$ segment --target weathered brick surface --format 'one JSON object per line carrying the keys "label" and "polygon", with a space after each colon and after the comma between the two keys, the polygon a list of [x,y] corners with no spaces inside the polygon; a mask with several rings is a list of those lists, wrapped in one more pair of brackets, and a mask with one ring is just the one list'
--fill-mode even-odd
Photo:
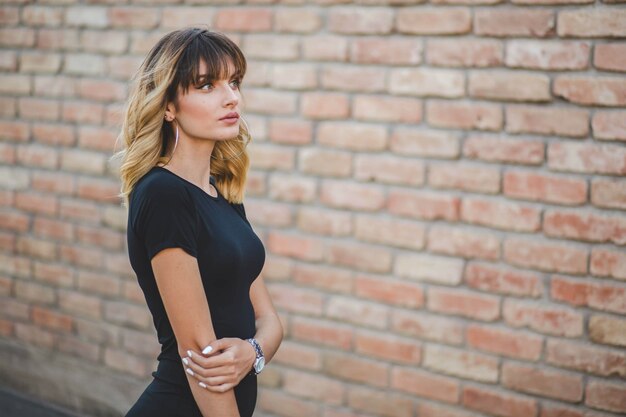
{"label": "weathered brick surface", "polygon": [[[249,65],[243,85],[244,109],[253,132],[246,199],[247,215],[266,246],[267,258],[262,274],[285,328],[284,342],[260,380],[258,412],[266,417],[478,417],[612,417],[626,413],[626,254],[626,5],[623,0],[540,0],[248,1],[166,0],[13,2],[0,5],[0,337],[94,364],[127,377],[149,378],[159,348],[141,289],[137,285],[125,248],[126,213],[116,195],[119,183],[109,159],[115,147],[131,76],[162,33],[187,25],[202,25],[225,33],[241,46]],[[84,399],[67,399],[67,405],[86,403]],[[28,384],[40,383],[39,375],[31,375]],[[119,404],[122,416],[131,404]]]}

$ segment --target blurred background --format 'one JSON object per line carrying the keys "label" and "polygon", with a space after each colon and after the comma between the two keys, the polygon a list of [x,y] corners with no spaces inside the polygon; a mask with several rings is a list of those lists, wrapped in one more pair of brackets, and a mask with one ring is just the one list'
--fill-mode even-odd
{"label": "blurred background", "polygon": [[242,86],[246,117],[253,135],[246,210],[269,255],[263,272],[286,332],[281,348],[260,376],[256,416],[312,417],[606,417],[626,414],[626,41],[626,4],[620,0],[402,0],[236,1],[169,0],[1,1],[0,12],[0,400],[2,410],[23,410],[14,415],[55,415],[57,406],[84,416],[123,416],[151,379],[159,349],[151,317],[128,260],[125,231],[127,214],[116,195],[120,185],[112,156],[131,76],[154,43],[169,30],[199,24],[227,34],[243,49],[250,67]]}

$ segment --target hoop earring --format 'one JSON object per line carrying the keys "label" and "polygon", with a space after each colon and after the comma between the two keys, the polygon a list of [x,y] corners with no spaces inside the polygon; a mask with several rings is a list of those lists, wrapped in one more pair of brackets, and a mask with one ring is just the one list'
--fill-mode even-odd
{"label": "hoop earring", "polygon": [[218,158],[211,154],[211,158],[218,160],[225,161],[226,161],[237,158],[238,157],[244,153],[248,144],[250,140],[250,136],[249,132],[250,132],[248,125],[244,118],[240,115],[240,119],[245,125],[246,130],[248,133],[248,140],[246,141],[237,141],[243,143],[244,143],[244,149],[242,149],[242,151],[235,155],[231,156],[227,158]]}
{"label": "hoop earring", "polygon": [[168,165],[172,158],[178,143],[179,137],[179,130],[178,125],[179,124],[175,123],[176,127],[175,142],[175,144],[170,157],[167,162],[163,165]]}

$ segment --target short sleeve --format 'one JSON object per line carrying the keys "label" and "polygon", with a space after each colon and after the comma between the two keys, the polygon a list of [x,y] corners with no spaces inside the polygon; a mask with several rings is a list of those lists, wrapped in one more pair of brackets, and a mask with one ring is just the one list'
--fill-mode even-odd
{"label": "short sleeve", "polygon": [[161,184],[153,183],[144,189],[141,198],[135,223],[135,232],[144,244],[149,261],[159,252],[164,249],[178,247],[183,249],[192,256],[197,257],[197,218],[196,209],[191,198],[186,189],[178,184],[166,181]]}

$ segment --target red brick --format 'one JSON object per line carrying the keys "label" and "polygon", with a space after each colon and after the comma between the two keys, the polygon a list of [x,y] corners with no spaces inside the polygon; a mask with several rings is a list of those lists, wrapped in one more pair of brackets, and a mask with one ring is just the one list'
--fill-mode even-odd
{"label": "red brick", "polygon": [[583,385],[582,376],[569,374],[564,372],[527,366],[509,362],[505,362],[502,366],[502,384],[508,388],[530,394],[572,402],[578,402],[582,399],[583,389]]}
{"label": "red brick", "polygon": [[[564,406],[558,403],[553,403],[543,402],[540,417],[593,417],[592,415],[586,413],[584,415],[582,410]],[[601,417],[600,415],[595,417]]]}
{"label": "red brick", "polygon": [[328,13],[328,31],[343,34],[363,34],[382,35],[390,33],[393,25],[393,20],[394,16],[393,11],[385,7],[369,7],[365,8],[343,7],[332,7]]}
{"label": "red brick", "polygon": [[46,29],[42,28],[37,31],[36,44],[36,48],[44,50],[57,50],[73,51],[78,50],[80,46],[79,37],[79,29]]}
{"label": "red brick", "polygon": [[343,269],[314,264],[309,264],[297,263],[289,274],[291,281],[308,287],[317,288],[333,293],[342,293],[347,294],[351,292],[353,284],[353,272]]}
{"label": "red brick", "polygon": [[47,146],[43,146],[38,144],[33,144],[31,145],[25,145],[17,147],[16,159],[21,165],[39,168],[44,168],[53,170],[58,168],[59,155],[57,149],[51,148]]}
{"label": "red brick", "polygon": [[[116,30],[102,31],[91,31],[87,30],[82,32],[80,40],[82,48],[85,52],[93,52],[109,54],[123,54],[128,48],[128,35],[123,31]],[[134,22],[140,21],[149,15],[145,9],[139,16],[135,16]],[[109,72],[114,72],[110,70]]]}
{"label": "red brick", "polygon": [[455,345],[460,345],[463,340],[463,326],[457,318],[450,318],[437,315],[414,311],[409,311],[396,309],[391,312],[391,330],[397,333],[422,339],[431,340],[438,342]]}
{"label": "red brick", "polygon": [[352,234],[352,215],[344,211],[323,209],[319,209],[314,207],[303,207],[299,209],[297,217],[297,223],[300,230],[314,234],[333,236],[346,236]]}
{"label": "red brick", "polygon": [[327,244],[327,259],[330,264],[348,267],[361,271],[381,273],[386,273],[391,271],[391,253],[388,248],[362,244],[357,244],[349,242],[338,242]]}
{"label": "red brick", "polygon": [[270,187],[269,194],[272,199],[283,201],[298,202],[312,202],[316,196],[317,186],[315,182],[312,178],[281,175],[274,175],[270,178],[269,187]]}
{"label": "red brick", "polygon": [[60,103],[55,100],[32,98],[20,98],[18,104],[18,110],[21,119],[32,120],[42,120],[53,121],[58,120],[60,113]]}
{"label": "red brick", "polygon": [[355,63],[366,64],[399,65],[414,65],[422,63],[422,41],[418,39],[387,39],[380,37],[365,37],[352,40],[350,51],[350,61]]}
{"label": "red brick", "polygon": [[568,337],[581,337],[583,329],[583,317],[581,313],[569,308],[565,308],[553,306],[545,306],[537,302],[517,301],[512,299],[508,299],[504,302],[502,311],[504,320],[508,325],[518,328],[527,328],[545,334]]}
{"label": "red brick", "polygon": [[88,360],[92,362],[98,363],[100,359],[101,346],[97,344],[87,342],[77,337],[64,334],[58,335],[58,340],[57,347],[59,351],[79,358]]}
{"label": "red brick", "polygon": [[[124,325],[140,329],[149,329],[153,327],[151,314],[145,305],[146,304],[138,305],[122,301],[104,301],[104,318],[108,321],[115,324]],[[89,296],[81,294],[84,297],[88,297],[95,300],[102,301],[101,297]],[[98,308],[96,312],[99,313]]]}
{"label": "red brick", "polygon": [[404,307],[411,309],[416,309],[424,305],[424,293],[420,284],[403,281],[395,281],[388,278],[382,279],[372,276],[360,275],[356,277],[354,284],[354,291],[356,295],[363,298],[381,302],[395,306]]}
{"label": "red brick", "polygon": [[505,195],[515,198],[519,198],[528,200],[570,205],[576,205],[585,204],[587,197],[587,182],[580,179],[562,176],[548,175],[527,171],[512,171],[510,170],[505,173],[503,180],[503,190]]}
{"label": "red brick", "polygon": [[415,369],[398,367],[393,367],[391,372],[391,387],[397,390],[409,393],[424,398],[436,400],[451,403],[458,403],[460,388],[458,381],[452,378],[441,376]]}
{"label": "red brick", "polygon": [[[20,9],[17,7],[13,7],[4,5],[0,10],[0,24],[5,25],[15,25],[19,23],[19,15]],[[25,10],[28,9],[28,6],[23,9]]]}
{"label": "red brick", "polygon": [[288,90],[313,90],[318,88],[316,68],[309,64],[305,63],[275,63],[269,71],[270,84],[274,88]]}
{"label": "red brick", "polygon": [[41,173],[43,172],[33,172],[32,185],[33,189],[47,192],[51,192],[59,194],[70,194],[74,192],[75,179],[73,175],[65,173],[49,172]]}
{"label": "red brick", "polygon": [[269,137],[272,142],[295,145],[304,145],[310,143],[312,139],[312,135],[313,127],[311,123],[312,122],[293,119],[279,118],[273,118],[269,123]]}
{"label": "red brick", "polygon": [[300,113],[305,117],[312,119],[342,119],[348,117],[350,107],[347,95],[338,93],[326,92],[303,92],[301,98],[301,106]]}
{"label": "red brick", "polygon": [[591,407],[613,412],[626,413],[626,384],[618,382],[612,382],[593,379],[587,382],[587,385],[585,393],[585,404]]}
{"label": "red brick", "polygon": [[257,201],[248,199],[247,203],[247,216],[251,223],[263,226],[284,227],[289,226],[293,224],[291,208],[287,204],[270,202],[271,201]]}
{"label": "red brick", "polygon": [[254,112],[262,114],[270,114],[274,116],[279,115],[293,115],[296,111],[296,97],[294,92],[288,92],[265,90],[259,90],[249,89],[245,91],[246,97],[246,110],[250,112]]}
{"label": "red brick", "polygon": [[106,102],[125,100],[127,93],[127,84],[123,82],[94,79],[83,78],[79,80],[77,87],[77,92],[79,97],[91,100]]}
{"label": "red brick", "polygon": [[418,364],[421,359],[421,344],[415,340],[391,335],[384,333],[377,333],[369,331],[360,331],[356,333],[355,350],[357,353],[367,355],[376,358],[396,362],[410,364]]}
{"label": "red brick", "polygon": [[449,255],[466,258],[477,258],[495,260],[500,257],[500,240],[494,234],[479,233],[447,226],[434,226],[429,230],[428,239],[428,248],[429,252]]}
{"label": "red brick", "polygon": [[[421,417],[471,417],[475,415],[470,413],[471,412],[464,411],[460,408],[454,408],[450,406],[443,406],[436,403],[431,403],[421,402],[417,404],[417,415]],[[488,3],[490,0],[467,0],[470,1],[479,3],[481,2]],[[463,1],[465,0],[458,0]],[[498,1],[500,0],[493,0]]]}
{"label": "red brick", "polygon": [[350,175],[352,171],[352,155],[348,152],[332,150],[312,148],[304,148],[298,154],[299,158],[298,165],[303,173],[319,176],[342,177],[346,177]]}
{"label": "red brick", "polygon": [[568,279],[564,277],[553,276],[551,280],[551,297],[556,300],[565,302],[576,307],[583,306],[606,311],[622,314],[626,313],[626,289],[615,285],[577,280]]}
{"label": "red brick", "polygon": [[626,149],[622,146],[605,144],[583,143],[555,143],[548,144],[548,167],[553,170],[562,171],[616,175],[622,175],[626,174]]}
{"label": "red brick", "polygon": [[355,119],[369,121],[381,121],[403,123],[420,123],[422,116],[422,102],[416,99],[386,96],[358,95],[353,98],[353,116]]}
{"label": "red brick", "polygon": [[77,288],[83,292],[90,294],[101,294],[101,295],[114,297],[120,295],[121,282],[119,278],[111,275],[89,271],[79,271],[77,279]]}
{"label": "red brick", "polygon": [[[254,58],[265,59],[273,61],[297,60],[300,56],[300,41],[298,37],[282,34],[256,34],[252,37],[244,37],[243,50],[246,55],[247,59]],[[274,112],[280,108],[270,106],[271,111]],[[276,94],[276,92],[267,91],[267,94]],[[251,96],[248,91],[248,98]]]}
{"label": "red brick", "polygon": [[413,95],[423,97],[440,97],[451,98],[462,97],[465,93],[465,78],[463,74],[457,70],[443,69],[417,68],[400,68],[398,69],[392,69],[389,75],[389,91],[394,94],[407,95]]}
{"label": "red brick", "polygon": [[588,253],[586,249],[581,247],[568,244],[554,243],[550,241],[534,241],[529,239],[515,238],[509,238],[504,243],[504,257],[507,262],[522,267],[542,270],[575,274],[585,274],[587,271],[587,265]]}
{"label": "red brick", "polygon": [[57,197],[53,195],[46,195],[39,192],[27,191],[20,191],[15,194],[15,207],[28,212],[45,214],[50,215],[57,215],[59,206]]}
{"label": "red brick", "polygon": [[76,94],[78,80],[74,77],[59,75],[34,75],[34,95],[45,97],[74,97]]}
{"label": "red brick", "polygon": [[109,129],[111,128],[84,126],[86,127],[80,127],[78,131],[78,145],[83,149],[88,149],[99,150],[107,152],[107,151],[111,152],[114,148],[117,137],[119,134],[119,130]]}
{"label": "red brick", "polygon": [[371,386],[383,388],[389,386],[389,365],[384,362],[376,361],[365,359],[352,355],[327,351],[323,357],[323,369],[326,374],[342,380],[361,383]]}
{"label": "red brick", "polygon": [[439,313],[458,315],[478,320],[491,321],[498,319],[500,315],[499,311],[500,305],[500,301],[499,297],[467,291],[462,291],[451,289],[432,287],[429,288],[427,299],[427,305],[429,310]]}
{"label": "red brick", "polygon": [[586,373],[609,377],[614,375],[622,378],[626,377],[626,351],[615,349],[609,349],[584,343],[555,339],[548,339],[546,347],[545,361],[549,364]]}
{"label": "red brick", "polygon": [[308,318],[295,316],[291,322],[291,333],[294,339],[314,343],[319,345],[328,346],[346,351],[351,349],[353,336],[353,327],[348,325],[333,321]]}
{"label": "red brick", "polygon": [[453,39],[427,39],[426,60],[430,64],[436,66],[463,67],[493,67],[502,65],[504,50],[501,42],[497,40],[485,39]]}
{"label": "red brick", "polygon": [[366,184],[361,184],[352,182],[335,180],[323,180],[321,185],[320,196],[320,201],[325,205],[336,208],[347,208],[355,210],[374,211],[383,208],[385,201],[385,196],[381,187],[376,185]]}
{"label": "red brick", "polygon": [[53,350],[56,344],[57,335],[48,331],[29,324],[15,323],[14,326],[15,334],[17,339],[27,343],[28,345],[32,345],[49,350]]}
{"label": "red brick", "polygon": [[54,311],[43,307],[33,306],[31,311],[33,323],[54,330],[65,332],[71,332],[73,329],[73,321],[71,316]]}
{"label": "red brick", "polygon": [[426,345],[424,355],[423,367],[446,374],[463,378],[486,382],[497,382],[499,372],[498,370],[499,362],[498,358],[482,354],[441,346]]}
{"label": "red brick", "polygon": [[63,20],[63,9],[50,7],[29,5],[24,7],[22,10],[22,19],[25,24],[29,26],[60,26]]}
{"label": "red brick", "polygon": [[523,396],[503,392],[481,387],[466,385],[462,391],[462,405],[468,409],[486,413],[503,417],[523,417],[536,416],[538,407],[537,400]]}
{"label": "red brick", "polygon": [[559,10],[557,23],[558,31],[558,35],[562,37],[613,37],[626,36],[626,27],[623,23],[626,18],[626,10],[610,8],[601,8],[597,9],[593,8],[582,8],[571,10]]}
{"label": "red brick", "polygon": [[330,404],[341,405],[346,389],[342,383],[321,375],[313,374],[306,372],[292,370],[288,370],[283,374],[284,392],[295,395],[303,398],[315,400],[323,403]]}
{"label": "red brick", "polygon": [[23,280],[18,279],[15,282],[14,288],[15,296],[17,300],[44,305],[51,305],[55,303],[57,299],[57,293],[53,287]]}
{"label": "red brick", "polygon": [[[18,54],[14,51],[9,51],[3,50],[5,51],[0,51],[0,69],[5,70],[11,72],[16,72],[18,67]],[[5,99],[7,98],[2,98]]]}
{"label": "red brick", "polygon": [[536,298],[543,294],[543,284],[539,274],[525,271],[519,271],[487,264],[480,264],[475,262],[471,262],[466,266],[464,280],[469,287],[493,293],[532,297]]}
{"label": "red brick", "polygon": [[74,239],[74,233],[75,225],[71,223],[37,216],[34,220],[32,230],[36,236],[46,237],[61,241],[70,241]]}
{"label": "red brick", "polygon": [[622,252],[600,247],[592,248],[590,267],[590,272],[594,275],[618,279],[622,280],[626,280],[626,255]]}
{"label": "red brick", "polygon": [[583,109],[518,105],[508,105],[506,108],[506,131],[510,133],[533,133],[547,135],[559,135],[571,137],[585,137],[589,132],[589,116],[588,111]]}
{"label": "red brick", "polygon": [[396,23],[396,28],[398,32],[407,34],[430,35],[459,34],[469,33],[472,26],[470,10],[466,8],[439,7],[433,8],[429,7],[409,8],[398,8]]}
{"label": "red brick", "polygon": [[[245,32],[266,32],[272,29],[273,10],[270,8],[265,8],[255,7],[242,9],[240,8],[231,7],[229,8],[221,8],[215,13],[214,22],[215,28],[222,31]],[[189,22],[185,22],[187,25]]]}
{"label": "red brick", "polygon": [[91,6],[71,6],[66,9],[65,18],[65,24],[68,26],[87,27],[102,28],[107,26],[110,22],[107,8],[102,6]]}
{"label": "red brick", "polygon": [[516,37],[545,37],[554,35],[556,25],[553,10],[537,10],[518,8],[520,9],[508,9],[476,10],[474,17],[474,31],[477,35],[505,37],[507,36]]}
{"label": "red brick", "polygon": [[31,76],[21,74],[20,75],[14,74],[8,74],[4,73],[0,75],[0,93],[4,95],[29,95],[32,90]]}
{"label": "red brick", "polygon": [[0,312],[3,317],[11,319],[29,320],[30,312],[30,308],[29,303],[20,301],[11,296],[6,298],[2,298],[2,302],[0,305]]}
{"label": "red brick", "polygon": [[[395,393],[388,393],[380,390],[354,386],[348,390],[347,404],[351,410],[362,411],[368,413],[376,413],[376,415],[383,417],[411,417],[413,414],[413,401],[404,395]],[[333,416],[325,415],[329,417]]]}
{"label": "red brick", "polygon": [[281,342],[280,349],[275,354],[272,360],[280,364],[284,364],[297,369],[317,370],[321,369],[321,353],[320,349],[314,348],[286,339]]}
{"label": "red brick", "polygon": [[286,417],[294,417],[306,415],[316,416],[320,414],[320,404],[307,399],[300,399],[287,394],[281,391],[268,390],[264,390],[259,395],[257,404],[259,409]]}
{"label": "red brick", "polygon": [[396,256],[394,272],[398,276],[420,281],[424,281],[447,285],[456,285],[461,282],[463,265],[462,261],[458,259],[425,253],[401,253]]}
{"label": "red brick", "polygon": [[396,184],[419,185],[424,184],[425,174],[425,168],[424,164],[414,160],[390,156],[368,155],[358,155],[355,160],[354,168],[355,172],[354,177],[361,181]]}
{"label": "red brick", "polygon": [[143,378],[150,374],[150,370],[148,367],[147,362],[143,360],[139,357],[124,350],[110,348],[106,348],[104,352],[104,364],[108,367],[113,369],[113,370]]}
{"label": "red brick", "polygon": [[555,210],[549,210],[544,215],[543,225],[544,233],[549,236],[573,239],[594,242],[604,242],[622,245],[626,243],[626,218],[617,216],[604,216],[590,212]]}
{"label": "red brick", "polygon": [[154,338],[153,334],[149,334],[144,332],[128,329],[124,329],[122,333],[122,345],[128,352],[142,356],[145,356],[154,358],[160,353],[161,347],[156,338]]}
{"label": "red brick", "polygon": [[590,42],[560,41],[542,41],[512,40],[507,45],[506,65],[509,67],[545,70],[583,70],[589,68],[589,59],[591,47]]}
{"label": "red brick", "polygon": [[481,325],[472,324],[467,327],[466,339],[470,347],[491,353],[508,357],[533,361],[538,361],[542,352],[543,338],[529,332],[489,327]]}
{"label": "red brick", "polygon": [[385,91],[386,87],[385,78],[386,71],[382,68],[357,65],[346,65],[330,64],[322,67],[319,76],[321,81],[321,85],[324,89],[363,93],[372,92],[380,92]]}
{"label": "red brick", "polygon": [[615,140],[626,141],[626,111],[596,110],[592,118],[592,125],[593,135],[595,139],[606,140]]}
{"label": "red brick", "polygon": [[542,102],[550,101],[551,97],[549,89],[550,81],[546,75],[517,72],[494,71],[486,72],[470,72],[468,82],[468,92],[471,97],[485,99],[515,101]]}
{"label": "red brick", "polygon": [[332,319],[345,323],[372,328],[385,329],[389,314],[389,307],[381,305],[370,301],[366,301],[346,296],[332,295],[325,302],[325,316]]}
{"label": "red brick", "polygon": [[532,231],[536,231],[540,230],[540,218],[541,212],[538,208],[521,204],[514,202],[508,202],[502,201],[472,198],[466,198],[461,202],[460,213],[460,217],[465,221],[470,223],[492,227],[505,230]]}
{"label": "red brick", "polygon": [[356,218],[354,235],[358,239],[367,242],[418,250],[423,249],[425,244],[425,229],[423,225],[415,222],[410,221],[382,218],[375,215],[358,215]]}
{"label": "red brick", "polygon": [[20,142],[26,142],[30,135],[30,127],[27,123],[19,121],[0,121],[0,139],[13,141]]}
{"label": "red brick", "polygon": [[98,204],[94,202],[87,202],[76,199],[61,199],[60,204],[60,218],[65,219],[79,219],[85,222],[89,222],[93,224],[98,224],[101,220],[102,216],[100,212]]}
{"label": "red brick", "polygon": [[623,72],[626,71],[626,44],[620,44],[606,43],[604,44],[596,44],[594,50],[594,66],[599,69],[610,71],[619,71]]}
{"label": "red brick", "polygon": [[501,129],[503,124],[502,110],[500,106],[495,104],[443,101],[428,101],[426,111],[428,124],[436,127],[460,129],[468,129],[489,130],[496,131]]}
{"label": "red brick", "polygon": [[277,308],[287,311],[296,312],[318,316],[322,314],[322,308],[323,302],[322,295],[317,291],[310,290],[282,284],[274,283],[268,288],[272,295],[273,301]]}
{"label": "red brick", "polygon": [[0,44],[4,47],[24,48],[33,47],[35,44],[35,30],[33,29],[21,27],[4,27],[0,29]]}
{"label": "red brick", "polygon": [[50,284],[56,287],[71,287],[74,283],[74,272],[71,267],[63,265],[37,261],[34,265],[34,271],[33,275],[35,280],[41,282]]}
{"label": "red brick", "polygon": [[397,190],[391,190],[388,195],[387,211],[395,215],[427,220],[433,220],[442,219],[450,221],[455,221],[459,219],[460,198],[455,196],[438,194],[429,192],[421,192]]}
{"label": "red brick", "polygon": [[274,12],[274,30],[278,32],[311,33],[315,32],[320,29],[322,23],[322,19],[319,12],[313,8],[289,8],[283,9],[277,8]]}
{"label": "red brick", "polygon": [[[123,80],[127,80],[131,79],[137,69],[139,68],[143,58],[135,56],[110,56],[106,58],[107,72],[111,78]],[[121,127],[121,122],[117,124]]]}
{"label": "red brick", "polygon": [[56,73],[61,66],[61,55],[58,54],[35,52],[25,52],[20,55],[20,72],[33,73]]}
{"label": "red brick", "polygon": [[[159,10],[143,7],[132,7],[116,6],[109,9],[109,18],[112,27],[117,28],[150,29],[156,27],[159,21]],[[171,8],[164,8],[162,12],[163,16],[163,21],[162,25],[166,27],[171,27],[167,25],[172,21]],[[185,8],[179,8],[180,13],[184,13]],[[196,17],[202,12],[198,9]],[[188,13],[186,16],[191,19],[192,18]]]}
{"label": "red brick", "polygon": [[[463,153],[466,157],[491,162],[511,163],[529,165],[537,165],[543,163],[544,157],[544,142],[538,140],[526,139],[522,140],[503,137],[496,137],[481,135],[469,135],[463,143]],[[508,174],[505,172],[505,179]]]}
{"label": "red brick", "polygon": [[585,105],[616,106],[626,106],[626,87],[623,78],[615,77],[593,77],[564,75],[556,77],[553,83],[553,92],[555,96],[563,97],[566,100],[575,103]]}
{"label": "red brick", "polygon": [[450,159],[459,156],[460,143],[458,134],[450,132],[417,129],[398,127],[393,130],[390,142],[390,148],[392,152],[404,155],[410,155]]}
{"label": "red brick", "polygon": [[374,151],[383,150],[386,146],[388,140],[386,130],[383,126],[363,123],[337,122],[323,122],[318,125],[317,140],[320,145],[324,145],[358,151]]}
{"label": "red brick", "polygon": [[104,266],[105,259],[102,258],[102,252],[100,249],[92,248],[88,248],[83,245],[60,244],[60,259],[74,265],[97,268]]}
{"label": "red brick", "polygon": [[486,166],[473,165],[461,163],[439,163],[435,164],[430,164],[428,175],[429,184],[434,188],[449,189],[457,189],[465,191],[483,193],[494,194],[498,192],[500,188],[500,174],[498,169],[493,168]]}
{"label": "red brick", "polygon": [[248,150],[250,157],[251,167],[257,169],[273,170],[275,169],[283,171],[294,169],[295,163],[295,153],[293,149],[264,144],[254,144],[249,146]]}
{"label": "red brick", "polygon": [[267,242],[268,248],[271,252],[284,256],[293,257],[297,259],[310,260],[308,261],[319,260],[323,257],[324,251],[324,246],[319,239],[310,238],[279,232],[278,231],[269,233]]}
{"label": "red brick", "polygon": [[593,314],[589,319],[588,328],[589,339],[596,343],[626,347],[626,320],[610,316]]}
{"label": "red brick", "polygon": [[319,35],[313,35],[305,37],[302,41],[302,53],[304,58],[315,61],[323,61],[344,62],[348,61],[348,41],[345,37],[325,34],[321,34]]}

